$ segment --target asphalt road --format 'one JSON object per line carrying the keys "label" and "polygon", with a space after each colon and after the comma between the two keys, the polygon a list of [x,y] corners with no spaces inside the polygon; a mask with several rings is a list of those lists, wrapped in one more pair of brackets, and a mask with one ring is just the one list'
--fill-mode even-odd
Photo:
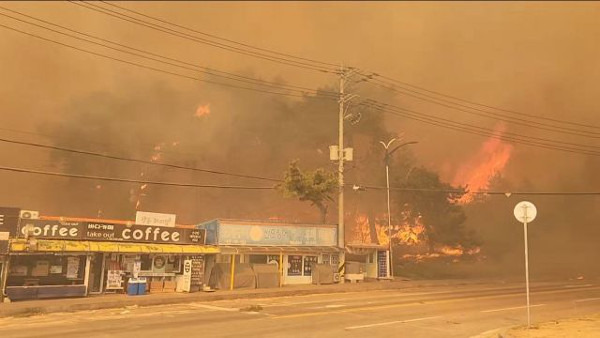
{"label": "asphalt road", "polygon": [[[130,308],[50,314],[24,318],[0,318],[0,337],[129,337],[159,338],[174,337],[399,337],[470,337],[489,330],[526,323],[525,295],[523,285],[513,284],[489,284],[417,288],[402,290],[384,290],[338,294],[221,301],[138,308]],[[600,282],[574,282],[567,283],[549,283],[534,285],[532,289],[532,322],[539,322],[568,317],[600,313]]]}

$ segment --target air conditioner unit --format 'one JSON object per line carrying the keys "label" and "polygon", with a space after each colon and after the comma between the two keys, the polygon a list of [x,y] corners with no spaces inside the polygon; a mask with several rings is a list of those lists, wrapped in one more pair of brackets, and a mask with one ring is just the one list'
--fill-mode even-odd
{"label": "air conditioner unit", "polygon": [[341,279],[340,274],[341,273],[335,273],[334,272],[333,277],[334,282],[339,283]]}
{"label": "air conditioner unit", "polygon": [[23,219],[39,219],[39,211],[25,210],[21,210],[20,213],[20,218]]}

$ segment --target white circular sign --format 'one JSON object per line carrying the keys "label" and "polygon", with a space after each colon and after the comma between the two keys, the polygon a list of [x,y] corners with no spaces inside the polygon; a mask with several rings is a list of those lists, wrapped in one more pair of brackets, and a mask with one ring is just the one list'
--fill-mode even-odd
{"label": "white circular sign", "polygon": [[526,201],[521,201],[515,206],[514,210],[514,214],[517,220],[522,223],[527,223],[531,222],[535,219],[537,214],[537,210],[534,204],[530,202]]}

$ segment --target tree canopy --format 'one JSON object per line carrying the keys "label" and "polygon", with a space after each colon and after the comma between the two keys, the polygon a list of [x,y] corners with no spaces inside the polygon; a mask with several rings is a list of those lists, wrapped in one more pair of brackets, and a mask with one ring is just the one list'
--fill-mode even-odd
{"label": "tree canopy", "polygon": [[284,175],[284,182],[277,185],[277,189],[287,198],[296,198],[301,201],[309,201],[318,208],[321,214],[321,220],[324,224],[326,222],[328,207],[327,202],[334,200],[332,195],[337,189],[338,185],[336,176],[334,173],[321,168],[308,172],[302,172],[298,166],[298,160],[295,160],[290,163],[288,168]]}

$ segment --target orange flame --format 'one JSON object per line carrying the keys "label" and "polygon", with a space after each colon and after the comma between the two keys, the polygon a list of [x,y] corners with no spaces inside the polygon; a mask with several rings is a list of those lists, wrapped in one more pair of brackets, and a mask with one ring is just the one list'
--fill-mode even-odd
{"label": "orange flame", "polygon": [[[462,165],[458,170],[453,181],[453,185],[466,185],[469,191],[474,191],[489,189],[489,182],[495,175],[503,170],[510,158],[513,147],[511,145],[504,143],[499,138],[491,138],[483,143],[477,155]],[[471,203],[474,199],[475,193],[467,193],[458,200],[458,204],[466,204]],[[504,125],[498,125],[495,129],[494,135],[501,135],[504,133],[505,129]]]}
{"label": "orange flame", "polygon": [[[425,227],[422,223],[420,217],[415,220],[413,224],[409,222],[409,213],[407,212],[403,213],[403,224],[392,224],[391,229],[391,234],[392,238],[397,238],[401,244],[412,246],[419,244],[425,239]],[[370,237],[370,225],[368,217],[363,214],[357,214],[355,221],[355,227],[354,232],[355,236],[354,240],[361,243],[372,243],[376,242]],[[375,224],[375,228],[380,245],[388,245],[389,241],[389,231],[387,221],[383,224]],[[387,215],[383,215],[376,218],[379,220],[387,220]]]}
{"label": "orange flame", "polygon": [[464,252],[463,248],[459,246],[457,247],[444,246],[439,249],[439,251],[443,254],[449,256],[461,256],[465,253]]}
{"label": "orange flame", "polygon": [[210,104],[206,104],[204,105],[199,105],[195,112],[194,116],[200,118],[204,116],[206,116],[210,114]]}

